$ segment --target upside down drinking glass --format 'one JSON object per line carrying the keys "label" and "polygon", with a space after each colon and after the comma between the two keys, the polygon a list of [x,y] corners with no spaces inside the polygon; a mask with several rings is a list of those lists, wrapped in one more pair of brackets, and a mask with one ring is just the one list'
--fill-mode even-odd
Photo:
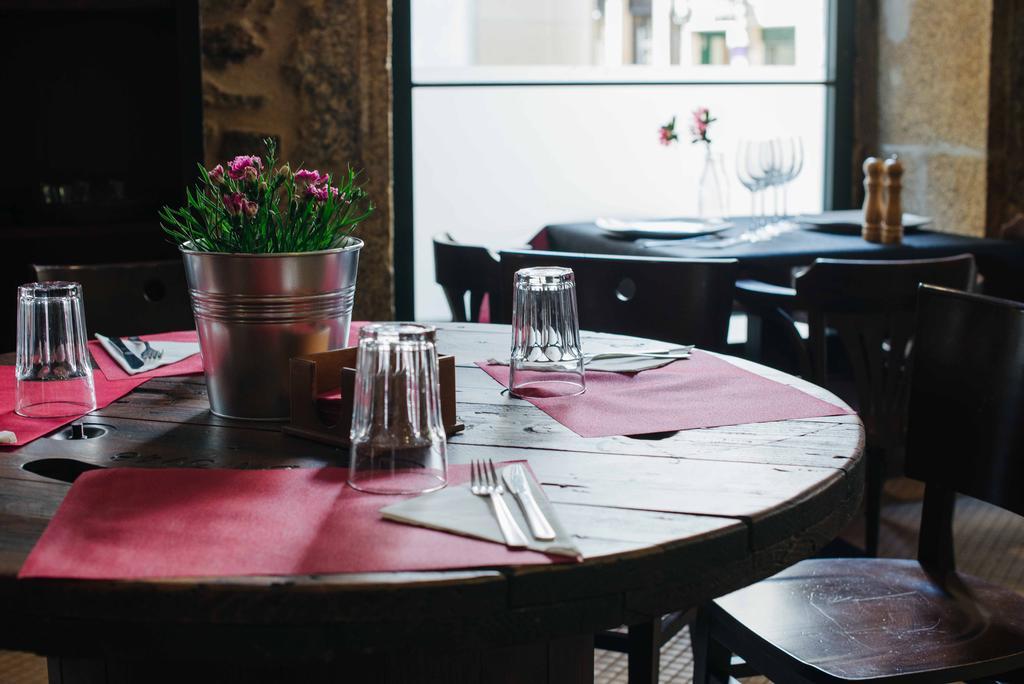
{"label": "upside down drinking glass", "polygon": [[88,353],[81,284],[55,281],[26,284],[18,288],[16,364],[16,413],[28,417],[55,417],[84,414],[96,409],[95,392],[90,353]]}
{"label": "upside down drinking glass", "polygon": [[531,398],[578,395],[585,392],[584,359],[580,340],[574,274],[570,268],[558,267],[536,267],[518,270],[514,278],[513,329],[508,388],[513,397]]}
{"label": "upside down drinking glass", "polygon": [[348,482],[355,489],[378,494],[406,494],[426,492],[442,488],[447,482],[446,439],[440,405],[436,329],[431,326],[407,323],[370,324],[361,329],[357,360]]}

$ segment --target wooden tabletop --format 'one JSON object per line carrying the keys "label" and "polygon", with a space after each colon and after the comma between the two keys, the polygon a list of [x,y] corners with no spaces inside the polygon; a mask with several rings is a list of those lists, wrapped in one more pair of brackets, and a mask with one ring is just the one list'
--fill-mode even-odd
{"label": "wooden tabletop", "polygon": [[[80,442],[47,437],[0,455],[0,623],[0,646],[58,655],[93,654],[169,658],[186,650],[191,658],[322,658],[343,653],[418,648],[470,649],[581,635],[688,607],[770,575],[822,548],[856,512],[862,487],[862,426],[855,415],[794,420],[684,431],[657,438],[581,438],[528,403],[508,397],[473,361],[507,354],[510,332],[506,326],[441,324],[438,349],[457,358],[458,410],[467,430],[449,440],[449,461],[463,464],[473,457],[527,460],[587,559],[584,563],[461,571],[288,577],[256,577],[117,582],[46,580],[18,581],[15,575],[68,489],[68,485],[24,470],[23,464],[45,458],[71,458],[107,466],[269,468],[347,465],[347,452],[282,434],[276,425],[223,420],[209,413],[202,376],[156,379],[84,420],[110,430],[104,437]],[[731,362],[839,404],[836,397],[803,381],[738,359]],[[584,334],[585,343],[630,347],[643,341],[610,335]]]}

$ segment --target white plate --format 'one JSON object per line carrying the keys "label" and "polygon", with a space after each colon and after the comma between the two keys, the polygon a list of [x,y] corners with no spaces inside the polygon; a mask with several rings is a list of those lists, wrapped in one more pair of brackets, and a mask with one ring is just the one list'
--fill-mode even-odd
{"label": "white plate", "polygon": [[594,223],[598,228],[617,237],[628,239],[643,238],[685,238],[716,233],[732,227],[732,223],[720,220],[712,222],[691,221],[683,220],[650,220],[626,221],[610,218],[597,218]]}
{"label": "white plate", "polygon": [[[835,229],[836,232],[848,232],[842,229],[856,230],[858,235],[863,221],[863,211],[859,209],[847,210],[825,212],[818,215],[801,216],[794,218],[798,223],[811,225],[822,230]],[[904,212],[903,217],[903,228],[913,230],[932,223],[932,218]]]}

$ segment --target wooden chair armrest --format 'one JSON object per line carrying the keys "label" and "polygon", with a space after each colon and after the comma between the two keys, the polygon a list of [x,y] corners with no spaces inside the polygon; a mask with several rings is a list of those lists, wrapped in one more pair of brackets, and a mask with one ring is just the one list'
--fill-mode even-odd
{"label": "wooden chair armrest", "polygon": [[748,341],[745,355],[752,360],[761,360],[763,352],[763,325],[768,324],[774,325],[783,333],[797,354],[800,376],[810,379],[812,373],[810,353],[800,333],[794,318],[794,312],[802,308],[795,289],[755,280],[743,279],[736,282],[734,299],[748,312]]}
{"label": "wooden chair armrest", "polygon": [[776,309],[791,310],[798,307],[796,291],[792,288],[772,284],[755,280],[743,279],[737,281],[735,287],[735,298],[746,308],[757,311],[763,311],[767,309]]}

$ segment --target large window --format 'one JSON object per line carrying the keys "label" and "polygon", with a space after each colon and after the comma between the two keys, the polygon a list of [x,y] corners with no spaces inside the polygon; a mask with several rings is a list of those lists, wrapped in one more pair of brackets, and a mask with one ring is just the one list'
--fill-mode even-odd
{"label": "large window", "polygon": [[[735,152],[741,139],[800,135],[805,155],[804,169],[790,191],[791,212],[818,212],[826,206],[827,167],[832,150],[834,79],[830,74],[830,25],[837,0],[409,0],[411,73],[408,97],[395,102],[411,109],[411,146],[398,154],[411,153],[413,235],[399,235],[397,249],[412,239],[416,319],[444,319],[449,312],[433,274],[431,235],[447,231],[459,240],[496,248],[521,245],[546,224],[599,217],[674,217],[695,215],[703,151],[685,134],[691,110],[704,106],[717,118],[711,132],[713,153],[721,156],[728,180],[726,198],[731,214],[749,214],[749,197],[735,176]],[[680,143],[669,148],[658,144],[658,128],[674,116],[679,120]]]}

